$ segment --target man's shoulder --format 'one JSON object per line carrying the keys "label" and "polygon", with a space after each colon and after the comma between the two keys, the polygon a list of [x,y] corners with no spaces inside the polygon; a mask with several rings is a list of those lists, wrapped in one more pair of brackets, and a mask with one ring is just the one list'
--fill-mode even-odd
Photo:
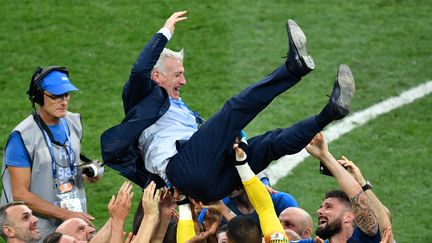
{"label": "man's shoulder", "polygon": [[359,227],[355,226],[353,233],[347,242],[356,242],[375,243],[379,243],[381,240],[381,238],[379,230],[377,232],[374,236],[370,236],[363,232]]}
{"label": "man's shoulder", "polygon": [[[289,242],[293,243],[312,243],[316,242],[312,239],[303,239],[302,240],[292,241]],[[327,242],[329,241],[324,241]]]}
{"label": "man's shoulder", "polygon": [[22,131],[29,127],[30,126],[35,124],[34,120],[32,115],[30,115],[28,116],[15,127],[12,131],[13,132],[18,131]]}

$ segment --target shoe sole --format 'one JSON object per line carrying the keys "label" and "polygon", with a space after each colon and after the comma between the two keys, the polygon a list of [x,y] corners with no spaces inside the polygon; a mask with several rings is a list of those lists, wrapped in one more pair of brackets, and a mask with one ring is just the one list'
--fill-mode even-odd
{"label": "shoe sole", "polygon": [[305,34],[294,20],[289,19],[288,22],[289,33],[297,49],[299,54],[308,68],[312,70],[312,69],[316,68],[313,60],[311,56],[307,54],[306,44],[307,40]]}
{"label": "shoe sole", "polygon": [[341,64],[339,67],[337,75],[337,80],[339,87],[340,91],[339,98],[335,103],[340,107],[348,111],[350,108],[351,101],[353,96],[355,92],[355,82],[351,71],[347,64]]}

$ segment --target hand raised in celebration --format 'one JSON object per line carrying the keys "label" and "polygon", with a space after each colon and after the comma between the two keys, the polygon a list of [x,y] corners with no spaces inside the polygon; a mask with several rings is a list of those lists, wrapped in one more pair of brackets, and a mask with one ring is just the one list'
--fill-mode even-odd
{"label": "hand raised in celebration", "polygon": [[181,12],[176,12],[171,15],[166,21],[164,27],[169,29],[172,35],[174,33],[175,25],[176,23],[187,19],[186,15],[187,13],[187,11],[179,11]]}

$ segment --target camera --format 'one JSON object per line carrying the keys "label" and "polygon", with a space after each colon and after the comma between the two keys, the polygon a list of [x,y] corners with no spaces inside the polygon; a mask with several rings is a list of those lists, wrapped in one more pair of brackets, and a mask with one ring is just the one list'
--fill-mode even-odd
{"label": "camera", "polygon": [[104,172],[104,168],[102,163],[103,162],[95,160],[97,161],[92,161],[89,163],[83,166],[82,171],[82,173],[86,175],[88,178],[92,178],[100,176],[102,176]]}

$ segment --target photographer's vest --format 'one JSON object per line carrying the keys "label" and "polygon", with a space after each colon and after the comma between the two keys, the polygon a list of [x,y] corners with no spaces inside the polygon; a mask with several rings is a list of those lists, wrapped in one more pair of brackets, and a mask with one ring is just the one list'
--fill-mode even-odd
{"label": "photographer's vest", "polygon": [[[55,180],[53,176],[53,170],[58,175],[62,173],[64,175],[66,170],[72,169],[76,171],[74,179],[78,195],[82,210],[86,213],[86,199],[81,172],[77,166],[81,163],[79,158],[80,150],[80,143],[82,136],[82,128],[80,116],[79,114],[68,112],[64,119],[67,122],[66,131],[69,135],[68,141],[64,144],[69,146],[60,146],[48,141],[46,136],[34,119],[32,115],[29,116],[16,127],[12,131],[16,131],[20,134],[31,161],[31,179],[29,191],[37,195],[46,201],[58,206],[58,199],[56,195],[56,191]],[[13,200],[11,189],[9,172],[3,162],[2,169],[2,177],[3,189],[1,197],[1,206]],[[53,218],[47,218],[36,215],[39,220],[38,227],[41,233],[43,239],[47,234],[52,233],[61,222],[60,220]],[[52,152],[55,156],[55,169],[53,166]],[[68,161],[74,161],[74,166]]]}

